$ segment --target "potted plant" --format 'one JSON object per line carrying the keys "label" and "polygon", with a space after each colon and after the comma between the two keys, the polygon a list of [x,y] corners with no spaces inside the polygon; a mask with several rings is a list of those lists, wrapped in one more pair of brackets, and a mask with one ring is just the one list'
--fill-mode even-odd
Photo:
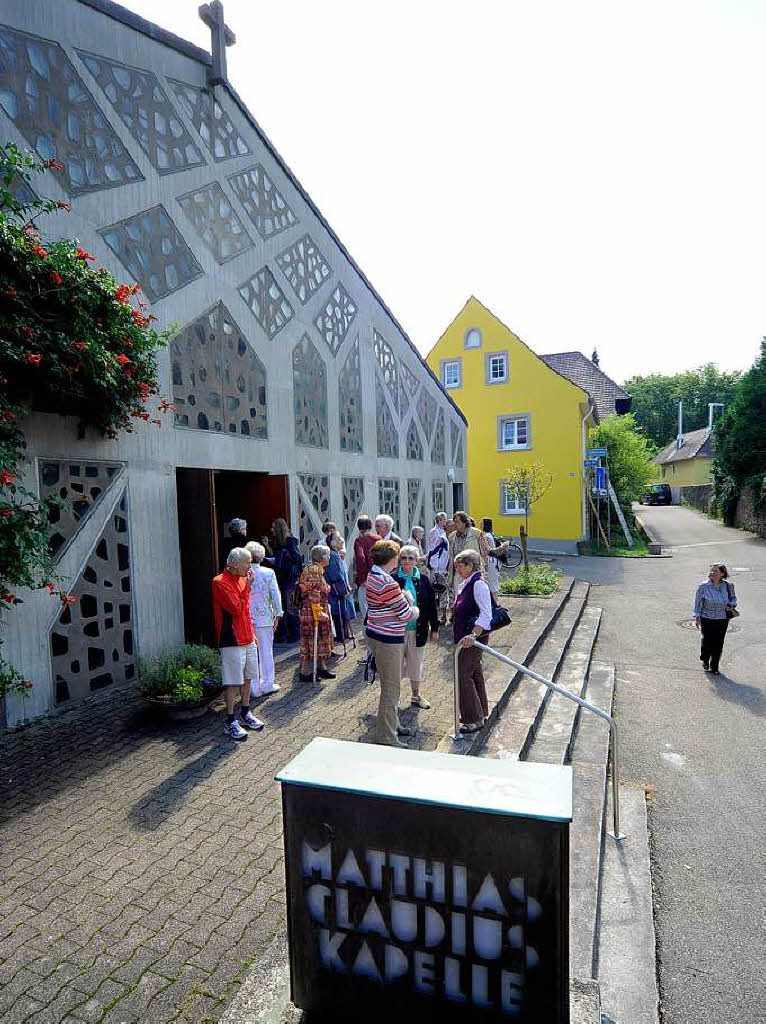
{"label": "potted plant", "polygon": [[202,645],[184,644],[178,649],[156,656],[138,659],[138,678],[143,698],[149,705],[164,712],[173,720],[182,720],[198,717],[206,713],[208,707],[221,691],[220,659],[217,652]]}

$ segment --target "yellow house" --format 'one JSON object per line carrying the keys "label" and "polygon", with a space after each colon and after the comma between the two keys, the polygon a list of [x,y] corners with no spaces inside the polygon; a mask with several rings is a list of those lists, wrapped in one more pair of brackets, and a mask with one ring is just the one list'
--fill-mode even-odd
{"label": "yellow house", "polygon": [[[496,534],[517,536],[524,521],[524,509],[502,485],[502,479],[512,467],[539,461],[553,474],[553,486],[530,512],[531,547],[538,550],[577,552],[577,542],[586,538],[587,520],[583,471],[588,425],[598,418],[597,406],[586,390],[544,361],[555,357],[539,357],[473,296],[425,358],[466,417],[468,424],[468,447],[467,460],[470,513],[475,519],[491,516]],[[582,356],[582,360],[629,400],[596,366]]]}
{"label": "yellow house", "polygon": [[712,428],[708,427],[682,434],[680,438],[673,441],[660,451],[653,460],[658,467],[657,480],[670,486],[674,501],[679,501],[680,489],[684,487],[708,484],[712,483],[713,447]]}

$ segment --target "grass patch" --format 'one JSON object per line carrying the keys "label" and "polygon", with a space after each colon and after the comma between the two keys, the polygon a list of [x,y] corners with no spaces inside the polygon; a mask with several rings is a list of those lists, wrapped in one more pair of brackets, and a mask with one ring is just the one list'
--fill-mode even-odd
{"label": "grass patch", "polygon": [[612,528],[612,545],[608,550],[601,544],[597,547],[593,540],[583,546],[582,553],[586,555],[605,557],[626,557],[639,558],[649,556],[645,538],[635,530],[631,531],[634,541],[633,547],[628,546],[623,532],[619,525]]}
{"label": "grass patch", "polygon": [[521,569],[513,576],[502,580],[500,584],[500,595],[548,595],[553,593],[558,589],[559,581],[559,572],[547,564],[531,564],[528,570]]}

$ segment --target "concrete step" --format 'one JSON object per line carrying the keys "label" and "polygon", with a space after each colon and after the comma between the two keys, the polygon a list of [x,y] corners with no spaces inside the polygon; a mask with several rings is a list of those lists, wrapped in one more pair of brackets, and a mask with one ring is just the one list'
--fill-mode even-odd
{"label": "concrete step", "polygon": [[[520,634],[509,650],[504,641],[505,631],[490,636],[490,644],[519,663],[525,665],[533,659],[557,624],[563,610],[567,605],[575,583],[573,577],[561,577],[559,591],[552,596],[542,616]],[[444,736],[437,746],[438,752],[466,755],[476,755],[496,720],[519,685],[520,675],[507,666],[504,674],[496,675],[495,681],[487,680],[487,693],[489,711],[488,726],[482,732],[455,740],[451,733]],[[506,600],[504,605],[509,608],[513,617],[513,605]],[[491,656],[484,654],[485,664]]]}
{"label": "concrete step", "polygon": [[[570,963],[573,976],[587,978],[595,977],[595,957],[600,889],[600,868],[604,842],[615,843],[612,838],[604,836],[605,818],[607,810],[607,766],[609,750],[609,728],[605,721],[583,709],[573,752],[574,800],[574,815],[570,833]],[[603,710],[611,714],[614,685],[614,666],[592,661],[587,684],[588,701]]]}
{"label": "concrete step", "polygon": [[[546,686],[518,673],[509,689],[510,697],[494,727],[479,734],[481,746],[477,743],[472,752],[484,757],[511,759],[524,759],[541,721],[551,692]],[[568,648],[571,638],[583,612],[589,591],[589,583],[582,581],[576,581],[555,623],[535,655],[525,664],[539,674],[554,681]]]}
{"label": "concrete step", "polygon": [[[562,764],[569,760],[576,724],[581,711],[579,706],[562,695],[552,692],[547,701],[542,720],[536,732],[534,739],[525,756],[525,760],[557,764]],[[586,698],[589,666],[602,615],[602,609],[588,606],[584,610],[571,638],[567,651],[560,666],[555,682],[576,696]]]}
{"label": "concrete step", "polygon": [[[645,794],[642,789],[620,786],[621,822],[627,838],[619,846],[607,838],[602,865],[602,891],[597,964],[604,1024],[659,1024],[659,1000],[656,971],[656,943],[653,914],[650,855]],[[746,1012],[741,1019],[757,1019]]]}

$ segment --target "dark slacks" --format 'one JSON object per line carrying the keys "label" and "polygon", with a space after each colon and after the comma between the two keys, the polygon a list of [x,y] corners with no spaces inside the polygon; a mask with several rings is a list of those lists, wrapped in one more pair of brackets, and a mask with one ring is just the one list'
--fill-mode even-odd
{"label": "dark slacks", "polygon": [[[460,718],[465,725],[476,723],[487,717],[489,712],[482,663],[482,651],[474,646],[462,650],[458,658],[458,675]],[[482,643],[486,643],[488,637],[484,635],[479,638]]]}
{"label": "dark slacks", "polygon": [[729,619],[712,619],[701,617],[701,647],[700,660],[708,664],[713,671],[718,671],[720,657],[723,647]]}

